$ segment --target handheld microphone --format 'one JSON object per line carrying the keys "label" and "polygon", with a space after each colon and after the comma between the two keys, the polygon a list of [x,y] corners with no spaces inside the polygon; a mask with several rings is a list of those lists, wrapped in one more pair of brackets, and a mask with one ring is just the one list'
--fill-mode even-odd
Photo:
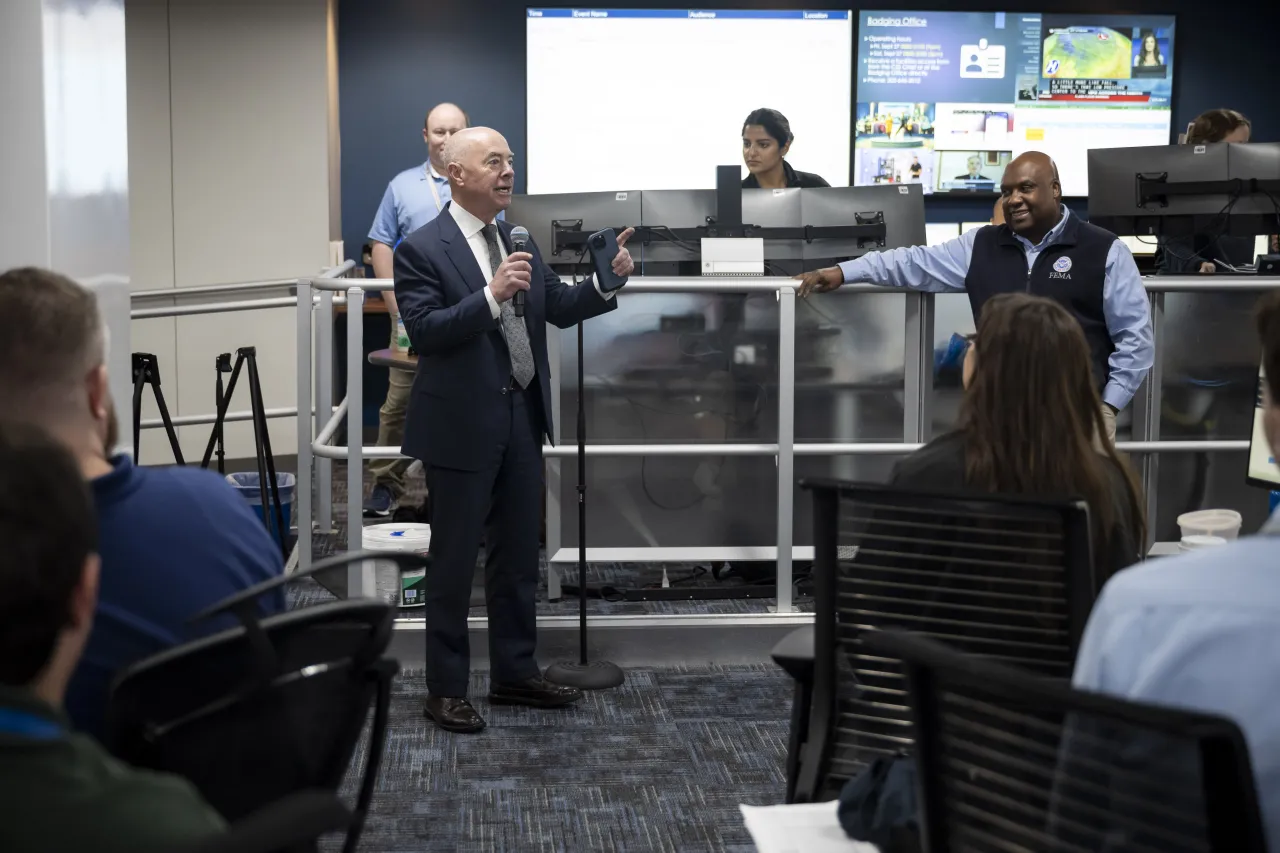
{"label": "handheld microphone", "polygon": [[[526,228],[522,226],[515,226],[510,235],[514,252],[525,252],[530,236]],[[513,309],[516,317],[524,317],[525,300],[526,294],[524,290],[518,290],[513,297]]]}

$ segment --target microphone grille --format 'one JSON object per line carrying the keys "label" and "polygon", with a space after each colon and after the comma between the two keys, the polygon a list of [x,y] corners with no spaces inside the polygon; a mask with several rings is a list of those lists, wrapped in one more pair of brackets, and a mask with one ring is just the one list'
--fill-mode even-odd
{"label": "microphone grille", "polygon": [[512,230],[510,236],[513,244],[518,243],[523,245],[528,243],[530,236],[528,230],[523,226],[515,226]]}

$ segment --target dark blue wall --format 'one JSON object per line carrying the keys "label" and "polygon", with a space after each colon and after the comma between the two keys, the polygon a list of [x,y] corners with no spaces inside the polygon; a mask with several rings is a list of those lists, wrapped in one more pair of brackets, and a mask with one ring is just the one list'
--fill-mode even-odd
{"label": "dark blue wall", "polygon": [[[341,172],[343,238],[348,256],[357,256],[388,180],[397,172],[426,159],[420,132],[426,108],[444,99],[460,103],[475,124],[493,126],[506,136],[517,156],[517,193],[525,186],[519,168],[525,138],[525,0],[344,0],[339,7],[338,38],[342,165]],[[1269,34],[1280,28],[1280,4],[1272,0],[1130,0],[1119,6],[1100,0],[1042,0],[1022,8],[1055,11],[1175,13],[1178,17],[1173,126],[1180,129],[1204,109],[1225,106],[1241,110],[1253,120],[1256,141],[1280,141],[1280,117],[1276,111],[1276,80]],[[661,95],[644,96],[640,81],[595,80],[588,67],[582,70],[581,86],[621,87],[617,94],[637,111],[631,133],[641,133],[661,118],[647,119],[640,111],[647,102],[660,112]],[[975,221],[989,218],[991,201],[935,198],[927,205],[929,221]],[[1016,3],[926,0],[904,1],[893,8],[976,10],[1016,7]],[[795,5],[786,1],[706,0],[699,8],[777,8]],[[810,0],[804,9],[848,8],[850,3]],[[679,4],[633,0],[616,6],[668,8]],[[766,57],[758,57],[752,73],[767,73]],[[780,61],[803,61],[803,57],[779,57]],[[572,126],[565,127],[565,138],[571,140]],[[647,156],[663,156],[650,147]]]}

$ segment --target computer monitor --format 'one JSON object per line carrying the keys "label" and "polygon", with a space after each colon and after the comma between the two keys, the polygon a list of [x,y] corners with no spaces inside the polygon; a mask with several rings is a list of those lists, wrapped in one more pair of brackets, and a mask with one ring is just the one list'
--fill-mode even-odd
{"label": "computer monitor", "polygon": [[[1245,193],[1239,197],[1230,212],[1230,233],[1246,236],[1280,233],[1280,192],[1274,189],[1268,192]],[[1243,144],[1233,143],[1228,145],[1228,177],[1234,179],[1280,182],[1280,143],[1257,143]]]}
{"label": "computer monitor", "polygon": [[951,222],[947,223],[926,223],[925,229],[927,246],[936,246],[958,237],[961,233],[960,223]]}
{"label": "computer monitor", "polygon": [[[641,202],[641,223],[648,228],[688,229],[704,226],[716,215],[716,195],[714,190],[651,190],[643,192]],[[701,242],[681,243],[654,238],[638,253],[632,252],[641,263],[659,262],[687,262],[700,260]]]}
{"label": "computer monitor", "polygon": [[525,227],[549,264],[573,264],[577,258],[578,252],[566,250],[554,255],[553,222],[582,222],[579,230],[592,231],[608,228],[622,229],[641,224],[641,191],[621,191],[617,192],[590,192],[535,195],[518,195],[513,198],[505,216],[507,222]]}
{"label": "computer monitor", "polygon": [[820,239],[804,245],[804,259],[811,262],[857,257],[869,251],[926,244],[926,233],[922,187],[918,183],[847,188],[815,188],[802,190],[802,219],[805,226],[844,226],[856,224],[855,214],[866,212],[879,212],[883,214],[886,231],[885,246],[861,246],[857,239]]}
{"label": "computer monitor", "polygon": [[1249,484],[1272,489],[1280,489],[1280,467],[1266,437],[1264,425],[1265,403],[1265,372],[1260,368],[1258,378],[1253,426],[1250,443],[1247,480]]}
{"label": "computer monitor", "polygon": [[1119,235],[1144,235],[1191,236],[1199,234],[1221,234],[1226,225],[1224,215],[1231,199],[1227,192],[1190,195],[1170,195],[1162,199],[1142,201],[1138,192],[1139,176],[1153,177],[1164,175],[1168,182],[1220,182],[1229,179],[1229,144],[1210,144],[1098,149],[1088,151],[1089,222]]}
{"label": "computer monitor", "polygon": [[[785,188],[781,189],[742,189],[742,220],[745,225],[765,227],[799,227],[805,224],[802,219],[801,188]],[[764,246],[765,260],[799,260],[803,258],[803,240],[766,240]]]}

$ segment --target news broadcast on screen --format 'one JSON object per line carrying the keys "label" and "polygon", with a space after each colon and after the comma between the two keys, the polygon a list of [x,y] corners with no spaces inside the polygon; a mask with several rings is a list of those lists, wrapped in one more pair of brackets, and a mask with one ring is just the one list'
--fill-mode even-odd
{"label": "news broadcast on screen", "polygon": [[996,193],[1006,165],[1022,152],[1033,150],[1049,153],[1058,164],[1064,196],[1081,196],[1087,193],[1087,153],[1089,149],[1169,144],[1174,53],[1174,20],[1171,16],[1055,14],[1004,12],[936,12],[876,11],[860,13],[856,65],[856,104],[854,120],[854,184],[920,183],[926,193]]}

